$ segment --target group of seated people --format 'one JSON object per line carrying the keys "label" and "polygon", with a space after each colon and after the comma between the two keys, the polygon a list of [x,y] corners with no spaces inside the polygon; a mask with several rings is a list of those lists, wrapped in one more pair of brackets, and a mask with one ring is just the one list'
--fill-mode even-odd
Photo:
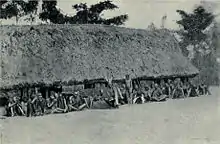
{"label": "group of seated people", "polygon": [[139,86],[135,85],[134,84],[134,89],[132,99],[133,99],[132,103],[143,103],[146,101],[163,101],[167,99],[168,98],[173,99],[189,97],[194,97],[202,95],[209,95],[211,94],[209,90],[208,86],[207,86],[203,84],[197,85],[193,84],[189,81],[187,79],[183,81],[182,82],[180,78],[178,78],[174,80],[167,79],[169,80],[160,80],[156,82],[152,80],[150,84],[139,84]]}
{"label": "group of seated people", "polygon": [[20,99],[20,97],[15,95],[11,97],[9,97],[8,102],[5,109],[6,109],[6,116],[11,116],[9,117],[18,116],[25,116],[29,117],[34,116],[41,116],[46,114],[61,113],[66,113],[68,112],[81,110],[87,107],[89,108],[90,107],[87,99],[85,98],[80,97],[80,96],[77,91],[71,96],[67,97],[63,94],[60,92],[53,92],[48,98],[44,98],[40,92],[35,92],[37,93],[33,93],[27,98]]}
{"label": "group of seated people", "polygon": [[65,113],[75,111],[80,111],[84,109],[90,109],[93,107],[94,103],[98,101],[102,101],[106,103],[111,108],[117,108],[121,105],[128,104],[142,103],[154,101],[164,101],[168,98],[172,99],[175,98],[193,97],[201,95],[205,95],[210,94],[207,86],[203,84],[197,86],[192,84],[188,81],[182,81],[178,78],[174,80],[166,80],[152,81],[149,83],[143,83],[137,82],[129,87],[126,83],[121,85],[117,84],[113,85],[109,87],[110,91],[106,97],[104,94],[103,89],[100,89],[100,93],[95,96],[81,96],[79,91],[75,91],[70,95],[65,95],[65,93],[59,92],[54,92],[46,98],[43,97],[41,93],[37,91],[31,94],[28,98],[24,98],[20,99],[20,97],[15,94],[9,97],[8,102],[6,106],[6,115],[11,117],[16,116],[25,116],[29,117],[34,116],[40,116],[48,114],[59,113]]}

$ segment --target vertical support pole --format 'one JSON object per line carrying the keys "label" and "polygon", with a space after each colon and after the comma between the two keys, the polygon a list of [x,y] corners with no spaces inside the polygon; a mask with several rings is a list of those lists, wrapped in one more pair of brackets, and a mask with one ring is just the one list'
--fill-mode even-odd
{"label": "vertical support pole", "polygon": [[23,89],[23,93],[22,100],[27,96],[27,87],[24,87]]}
{"label": "vertical support pole", "polygon": [[36,86],[35,88],[35,94],[39,93],[38,92],[38,88]]}
{"label": "vertical support pole", "polygon": [[26,93],[25,98],[27,99],[29,96],[29,87],[26,88]]}
{"label": "vertical support pole", "polygon": [[46,97],[44,98],[48,99],[49,97],[49,88],[47,86],[45,89],[45,95]]}
{"label": "vertical support pole", "polygon": [[20,88],[20,97],[22,100],[23,96],[23,88]]}

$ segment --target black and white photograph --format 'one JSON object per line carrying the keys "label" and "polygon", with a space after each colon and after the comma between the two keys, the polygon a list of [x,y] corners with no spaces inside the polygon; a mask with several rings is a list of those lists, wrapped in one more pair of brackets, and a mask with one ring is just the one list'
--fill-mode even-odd
{"label": "black and white photograph", "polygon": [[0,0],[0,144],[220,144],[220,0],[215,0]]}

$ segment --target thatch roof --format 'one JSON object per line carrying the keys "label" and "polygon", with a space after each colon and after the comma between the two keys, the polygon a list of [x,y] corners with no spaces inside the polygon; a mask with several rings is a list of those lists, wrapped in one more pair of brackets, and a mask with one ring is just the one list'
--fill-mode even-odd
{"label": "thatch roof", "polygon": [[27,83],[31,84],[36,83],[44,83],[49,84],[55,81],[68,81],[73,80],[78,81],[100,79],[111,73],[114,77],[114,79],[123,79],[126,74],[130,74],[133,78],[146,76],[147,77],[174,76],[189,76],[197,74],[198,70],[182,55],[177,42],[171,33],[167,30],[158,30],[150,31],[109,26],[97,25],[39,25],[37,26],[1,26],[0,32],[1,48],[1,59],[0,84],[2,88],[23,83]]}

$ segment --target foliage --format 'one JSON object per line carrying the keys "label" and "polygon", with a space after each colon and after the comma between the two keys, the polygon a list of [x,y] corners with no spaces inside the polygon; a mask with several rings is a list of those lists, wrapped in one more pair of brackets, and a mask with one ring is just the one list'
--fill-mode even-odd
{"label": "foliage", "polygon": [[211,13],[206,11],[202,6],[199,6],[194,9],[192,13],[188,13],[182,10],[177,10],[177,14],[178,12],[180,14],[182,19],[176,22],[183,28],[179,31],[179,33],[182,37],[182,41],[180,43],[181,48],[184,55],[188,57],[195,66],[200,70],[200,74],[198,78],[200,82],[203,82],[207,84],[218,84],[219,80],[218,79],[218,70],[219,72],[218,66],[215,55],[215,52],[218,46],[217,41],[218,41],[218,37],[216,33],[215,20],[215,16]]}
{"label": "foliage", "polygon": [[13,17],[18,16],[19,10],[16,4],[13,2],[9,4],[6,4],[9,2],[6,0],[2,1],[0,1],[0,9],[1,13],[0,15],[0,19],[8,19]]}
{"label": "foliage", "polygon": [[0,19],[9,19],[13,17],[19,18],[20,17],[27,15],[35,13],[37,11],[38,3],[39,5],[39,0],[27,0],[29,1],[21,0],[2,0],[4,1],[0,1],[0,10],[1,12]]}
{"label": "foliage", "polygon": [[185,32],[183,33],[185,37],[186,38],[191,41],[200,41],[205,39],[206,38],[203,32],[203,30],[204,30],[212,23],[214,19],[214,15],[213,14],[206,11],[202,6],[198,6],[198,7],[194,9],[193,13],[189,14],[182,10],[177,10],[177,14],[178,13],[181,15],[182,19],[176,22],[184,28]]}
{"label": "foliage", "polygon": [[101,17],[101,13],[106,10],[113,10],[119,7],[117,7],[117,6],[110,1],[109,0],[92,5],[89,8],[86,3],[82,3],[74,5],[73,4],[73,9],[76,10],[76,15],[72,16],[69,16],[62,14],[60,10],[56,7],[57,3],[57,1],[52,0],[54,1],[43,0],[43,4],[42,7],[43,11],[44,12],[40,13],[40,19],[44,20],[42,21],[46,21],[48,20],[53,23],[58,24],[70,23],[71,24],[96,24],[115,25],[122,25],[128,18],[128,16],[126,15],[122,15],[114,17],[109,19],[105,19]]}
{"label": "foliage", "polygon": [[44,21],[45,21],[49,20],[50,22],[58,24],[62,24],[66,23],[65,18],[65,17],[56,6],[57,6],[57,1],[55,0],[43,0],[42,7],[42,13],[39,14],[39,18]]}

